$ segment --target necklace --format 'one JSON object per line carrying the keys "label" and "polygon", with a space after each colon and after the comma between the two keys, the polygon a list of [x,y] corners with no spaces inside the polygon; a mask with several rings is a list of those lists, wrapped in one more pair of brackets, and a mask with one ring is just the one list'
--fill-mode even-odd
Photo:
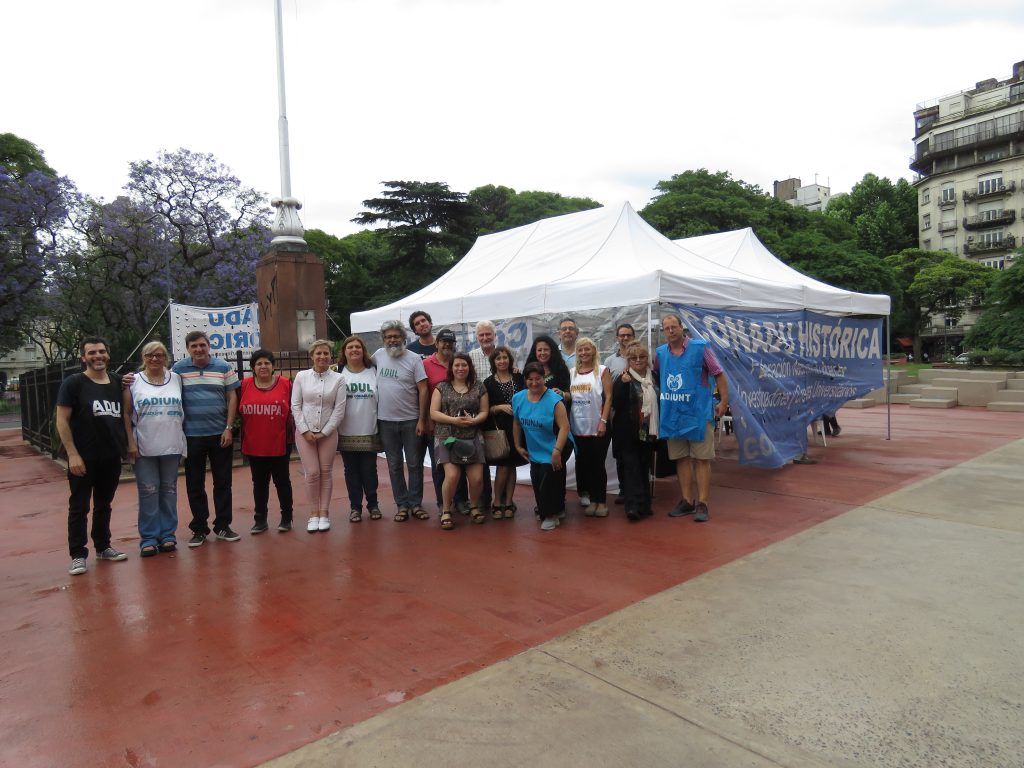
{"label": "necklace", "polygon": [[254,378],[254,383],[257,389],[264,391],[268,391],[272,389],[276,386],[277,381],[277,377],[272,377],[271,381],[269,386],[262,386],[258,380]]}
{"label": "necklace", "polygon": [[165,369],[163,379],[163,381],[159,383],[155,383],[148,378],[145,371],[141,371],[140,374],[144,381],[151,386],[164,386],[169,382],[170,378]]}

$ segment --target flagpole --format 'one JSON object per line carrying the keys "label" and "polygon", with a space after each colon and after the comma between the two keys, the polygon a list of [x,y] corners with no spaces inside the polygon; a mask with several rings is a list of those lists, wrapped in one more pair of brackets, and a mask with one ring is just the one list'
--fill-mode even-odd
{"label": "flagpole", "polygon": [[273,236],[271,247],[275,249],[296,250],[307,250],[308,248],[303,236],[304,230],[298,214],[301,204],[291,193],[289,144],[285,84],[282,9],[282,0],[275,0],[275,12],[277,75],[279,115],[278,121],[280,174],[281,178],[281,196],[271,199],[271,205],[278,211],[272,229]]}

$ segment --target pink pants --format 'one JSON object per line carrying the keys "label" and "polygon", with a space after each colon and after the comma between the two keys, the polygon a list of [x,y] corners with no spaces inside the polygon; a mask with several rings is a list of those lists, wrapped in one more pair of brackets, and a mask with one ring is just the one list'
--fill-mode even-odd
{"label": "pink pants", "polygon": [[333,488],[333,466],[337,450],[338,434],[336,431],[314,443],[308,442],[301,434],[295,442],[300,458],[308,499],[312,506],[312,513],[328,512]]}

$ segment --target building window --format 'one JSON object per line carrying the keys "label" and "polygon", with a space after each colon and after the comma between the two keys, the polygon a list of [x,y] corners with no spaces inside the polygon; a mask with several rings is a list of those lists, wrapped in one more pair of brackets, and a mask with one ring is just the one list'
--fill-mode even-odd
{"label": "building window", "polygon": [[979,233],[978,237],[982,244],[990,246],[994,246],[1000,244],[1003,238],[1003,232],[1000,228],[999,230],[990,230]]}
{"label": "building window", "polygon": [[978,193],[983,195],[998,192],[1003,189],[1003,182],[1001,173],[979,178],[978,183]]}
{"label": "building window", "polygon": [[955,202],[956,198],[954,183],[944,184],[941,194],[941,198],[942,202]]}
{"label": "building window", "polygon": [[924,214],[922,218],[922,230],[927,230],[931,228],[931,214]]}
{"label": "building window", "polygon": [[931,239],[924,239],[922,242],[922,246],[923,250],[931,250]]}
{"label": "building window", "polygon": [[986,210],[980,212],[980,217],[981,221],[990,221],[1001,218],[1005,211],[1001,208]]}
{"label": "building window", "polygon": [[922,191],[922,205],[930,203],[930,189],[925,187]]}

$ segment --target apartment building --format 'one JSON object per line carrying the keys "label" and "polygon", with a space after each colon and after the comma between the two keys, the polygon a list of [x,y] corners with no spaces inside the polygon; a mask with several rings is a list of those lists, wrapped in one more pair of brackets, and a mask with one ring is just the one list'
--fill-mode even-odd
{"label": "apartment building", "polygon": [[917,175],[920,247],[929,250],[945,250],[999,269],[1012,265],[1014,248],[1024,243],[1024,222],[1020,219],[1024,200],[1024,61],[1013,65],[1011,78],[1003,81],[991,79],[980,82],[972,89],[957,92],[918,106],[915,112],[915,152],[909,166]]}
{"label": "apartment building", "polygon": [[[916,173],[914,185],[918,191],[919,244],[922,249],[947,251],[999,270],[1013,265],[1014,251],[1024,240],[1024,61],[1012,66],[1012,76],[1006,80],[987,79],[973,87],[918,105],[915,111],[915,152],[909,166]],[[964,334],[976,322],[978,306],[974,304],[959,318],[956,312],[934,315],[930,328],[922,335],[936,351],[959,351]]]}
{"label": "apartment building", "polygon": [[804,208],[813,211],[823,211],[827,208],[830,197],[830,187],[817,184],[802,185],[800,178],[792,178],[774,182],[773,196],[791,205]]}

